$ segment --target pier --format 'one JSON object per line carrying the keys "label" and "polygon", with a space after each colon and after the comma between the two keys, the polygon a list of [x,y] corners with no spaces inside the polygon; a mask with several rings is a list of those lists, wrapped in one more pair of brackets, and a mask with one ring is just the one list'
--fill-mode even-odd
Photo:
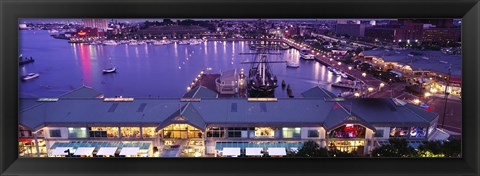
{"label": "pier", "polygon": [[[364,90],[367,95],[371,95],[376,92],[378,91],[382,91],[381,86],[382,88],[381,84],[384,85],[382,81],[376,78],[369,74],[364,73],[360,70],[355,69],[350,65],[344,64],[334,60],[329,60],[332,58],[324,57],[320,54],[321,51],[308,45],[304,44],[298,45],[300,44],[295,44],[293,40],[284,39],[282,40],[290,46],[298,50],[303,49],[301,48],[306,48],[310,49],[312,53],[315,57],[315,60],[324,65],[334,68],[343,72],[350,78],[363,83],[363,84],[368,88]],[[367,93],[367,90],[371,90],[369,91]]]}

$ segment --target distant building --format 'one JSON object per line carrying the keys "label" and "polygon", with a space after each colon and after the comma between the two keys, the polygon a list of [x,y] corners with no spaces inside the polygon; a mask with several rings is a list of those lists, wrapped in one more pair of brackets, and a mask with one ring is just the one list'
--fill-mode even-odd
{"label": "distant building", "polygon": [[336,27],[336,33],[342,35],[346,35],[358,37],[363,37],[365,34],[365,29],[366,25],[364,24],[337,24]]}
{"label": "distant building", "polygon": [[442,43],[457,42],[461,41],[461,28],[427,28],[429,29],[424,29],[422,39],[423,42],[435,42]]}
{"label": "distant building", "polygon": [[103,31],[107,30],[108,26],[108,22],[107,19],[83,19],[82,22],[83,20],[84,27],[95,28],[100,29],[98,30],[103,30]]}

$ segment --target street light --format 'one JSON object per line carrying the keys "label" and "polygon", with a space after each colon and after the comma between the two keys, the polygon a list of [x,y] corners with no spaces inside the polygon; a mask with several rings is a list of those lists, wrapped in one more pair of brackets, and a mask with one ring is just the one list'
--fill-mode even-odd
{"label": "street light", "polygon": [[380,83],[380,88],[382,88],[386,85],[384,83]]}
{"label": "street light", "polygon": [[373,92],[373,88],[371,87],[369,87],[368,90],[368,92]]}
{"label": "street light", "polygon": [[414,102],[414,103],[418,105],[420,102],[420,100],[419,99],[415,99]]}
{"label": "street light", "polygon": [[341,62],[338,62],[339,67],[341,64]]}
{"label": "street light", "polygon": [[347,68],[350,70],[352,70],[352,67],[350,66]]}
{"label": "street light", "polygon": [[354,96],[357,98],[361,95],[357,92],[358,93],[354,93]]}
{"label": "street light", "polygon": [[366,77],[366,73],[364,71],[362,74],[363,77]]}

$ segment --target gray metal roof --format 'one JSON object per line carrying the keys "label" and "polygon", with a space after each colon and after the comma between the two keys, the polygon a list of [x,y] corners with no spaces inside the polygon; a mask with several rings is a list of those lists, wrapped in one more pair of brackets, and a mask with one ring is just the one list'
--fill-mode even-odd
{"label": "gray metal roof", "polygon": [[371,124],[377,124],[398,126],[405,125],[409,126],[414,125],[425,126],[429,126],[429,123],[435,119],[439,115],[433,112],[427,111],[416,105],[410,104],[401,105],[395,103],[392,99],[388,98],[375,99],[373,98],[361,98],[359,99],[348,99],[341,103],[345,108],[352,111],[352,115],[360,117],[366,121]]}
{"label": "gray metal roof", "polygon": [[314,86],[316,87],[311,88],[306,91],[300,94],[304,97],[307,98],[333,98],[338,97],[335,94],[319,86]]}
{"label": "gray metal roof", "polygon": [[[327,101],[322,98],[279,99],[271,102],[247,101],[247,99],[227,99],[203,98],[198,102],[182,102],[178,99],[136,99],[132,102],[105,102],[101,99],[95,98],[72,98],[64,99],[60,98],[57,102],[46,102],[21,110],[19,114],[19,124],[31,129],[37,130],[46,125],[67,125],[78,124],[82,125],[95,124],[116,124],[164,126],[173,123],[183,121],[175,118],[181,115],[185,122],[201,129],[205,128],[206,124],[242,124],[296,126],[315,126],[324,125],[328,130],[340,124],[349,122],[350,105],[353,105],[352,115],[356,117],[359,123],[363,124],[367,127],[378,124],[385,124],[394,126],[411,125],[428,126],[430,122],[436,119],[438,114],[430,112],[412,104],[398,105],[388,98],[382,99],[348,99],[339,102]],[[31,99],[20,99],[21,104],[25,101],[31,101]]]}

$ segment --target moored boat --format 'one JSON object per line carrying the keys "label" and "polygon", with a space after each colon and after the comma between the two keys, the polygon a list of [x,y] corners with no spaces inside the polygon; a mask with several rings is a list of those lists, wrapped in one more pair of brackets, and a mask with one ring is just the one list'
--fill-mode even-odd
{"label": "moored boat", "polygon": [[29,80],[39,77],[39,74],[37,73],[30,73],[24,76],[22,76],[22,80],[26,81]]}
{"label": "moored boat", "polygon": [[116,67],[111,67],[113,68],[103,69],[103,73],[105,74],[110,73],[115,73],[117,69]]}

